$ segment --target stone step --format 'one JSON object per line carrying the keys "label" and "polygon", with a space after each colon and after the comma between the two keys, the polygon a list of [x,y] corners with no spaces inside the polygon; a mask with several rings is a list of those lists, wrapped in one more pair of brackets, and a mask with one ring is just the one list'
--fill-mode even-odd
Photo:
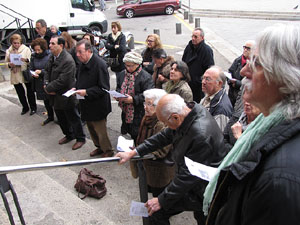
{"label": "stone step", "polygon": [[[29,224],[67,224],[71,225],[76,224],[95,224],[94,221],[100,221],[104,224],[115,224],[107,218],[103,212],[99,212],[87,203],[78,198],[74,188],[71,186],[67,188],[60,184],[57,180],[50,177],[43,171],[33,171],[35,172],[13,173],[7,175],[9,180],[11,181],[18,196],[25,220]],[[48,160],[41,154],[8,130],[1,127],[0,129],[1,137],[1,148],[0,152],[1,156],[1,166],[5,165],[26,164],[30,163],[32,159],[45,162]],[[67,168],[63,168],[56,171],[57,174],[67,174],[69,179],[76,180],[76,174]],[[10,194],[8,193],[11,210],[15,208]],[[14,209],[15,220],[18,221],[17,214]],[[52,223],[48,222],[53,219]]]}

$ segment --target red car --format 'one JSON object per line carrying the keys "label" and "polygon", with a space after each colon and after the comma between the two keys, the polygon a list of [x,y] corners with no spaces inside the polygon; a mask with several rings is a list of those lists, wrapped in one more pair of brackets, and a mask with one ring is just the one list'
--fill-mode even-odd
{"label": "red car", "polygon": [[180,0],[124,0],[124,4],[117,7],[116,11],[117,15],[126,16],[124,17],[131,18],[136,15],[157,14],[166,13],[164,14],[170,15],[174,13],[174,10],[178,10],[181,6],[181,4]]}

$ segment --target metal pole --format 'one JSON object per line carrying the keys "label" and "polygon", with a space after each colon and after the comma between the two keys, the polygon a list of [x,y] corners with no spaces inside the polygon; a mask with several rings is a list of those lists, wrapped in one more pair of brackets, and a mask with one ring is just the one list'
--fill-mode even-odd
{"label": "metal pole", "polygon": [[181,27],[181,23],[176,23],[176,34],[181,34],[182,32]]}
{"label": "metal pole", "polygon": [[[117,157],[109,157],[105,158],[101,158],[84,160],[83,160],[64,162],[56,162],[44,163],[27,165],[13,166],[0,167],[0,175],[5,174],[17,172],[22,172],[39,170],[50,169],[58,167],[65,167],[74,166],[85,165],[89,164],[105,162],[117,161],[121,158]],[[148,154],[150,155],[146,155],[143,157],[134,157],[132,158],[136,160],[147,159],[153,158],[153,155]]]}
{"label": "metal pole", "polygon": [[200,28],[200,18],[195,18],[195,28]]}
{"label": "metal pole", "polygon": [[159,37],[160,35],[160,30],[159,29],[155,29],[154,28],[153,33],[158,35]]}

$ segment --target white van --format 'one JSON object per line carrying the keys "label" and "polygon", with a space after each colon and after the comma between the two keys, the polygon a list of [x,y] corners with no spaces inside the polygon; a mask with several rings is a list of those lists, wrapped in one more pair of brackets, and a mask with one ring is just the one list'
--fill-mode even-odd
{"label": "white van", "polygon": [[[16,22],[14,22],[15,18],[20,19],[21,31],[27,40],[31,40],[32,38],[29,31],[29,24],[27,18],[33,19],[33,27],[35,27],[35,22],[39,19],[43,19],[47,22],[47,26],[56,25],[60,31],[68,31],[73,36],[84,34],[81,30],[82,27],[88,27],[94,30],[100,31],[104,34],[107,30],[107,20],[103,12],[95,8],[94,0],[1,0],[0,9],[0,30],[2,30],[0,38],[2,39],[10,33],[16,30],[18,26]],[[23,17],[19,14],[23,14]]]}

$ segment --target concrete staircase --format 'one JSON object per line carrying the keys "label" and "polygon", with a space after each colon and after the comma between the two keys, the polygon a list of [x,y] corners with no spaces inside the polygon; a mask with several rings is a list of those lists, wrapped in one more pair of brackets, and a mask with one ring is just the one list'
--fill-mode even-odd
{"label": "concrete staircase", "polygon": [[[132,200],[139,201],[138,180],[132,178],[128,164],[120,166],[115,162],[87,165],[85,167],[102,176],[106,179],[107,195],[99,200],[88,197],[83,200],[79,199],[74,186],[79,172],[82,166],[67,167],[47,170],[16,173],[8,174],[8,178],[15,188],[26,224],[33,225],[133,225],[142,224],[142,218],[129,216],[130,204]],[[88,138],[86,144],[79,150],[74,151],[70,148],[74,142],[59,146],[58,141],[63,135],[58,125],[53,122],[43,127],[39,124],[46,118],[41,113],[41,109],[33,116],[26,115],[20,116],[21,109],[12,86],[7,81],[0,83],[0,166],[22,165],[49,162],[89,159],[89,152],[94,149],[93,143]],[[119,134],[120,120],[120,111],[116,103],[112,101],[113,111],[108,118],[109,134],[114,147]],[[171,218],[171,224],[175,225],[188,224],[196,224],[190,211]],[[10,225],[2,200],[0,200],[0,225]],[[16,224],[21,224],[16,211],[11,194],[7,191],[7,196]],[[43,105],[39,102],[39,109]]]}

